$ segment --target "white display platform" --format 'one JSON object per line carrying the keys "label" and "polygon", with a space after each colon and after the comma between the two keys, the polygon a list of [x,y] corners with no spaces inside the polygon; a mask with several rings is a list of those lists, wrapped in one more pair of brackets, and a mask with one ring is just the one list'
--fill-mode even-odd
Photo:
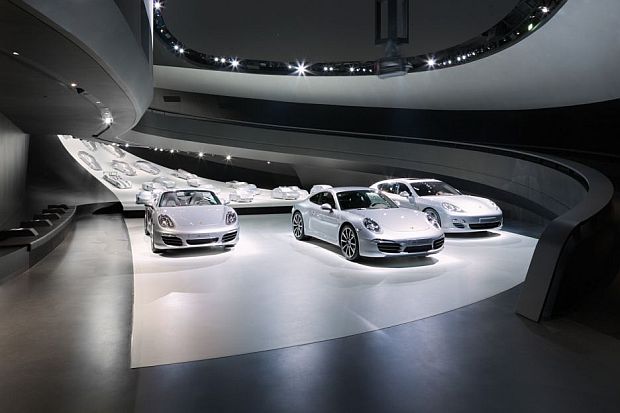
{"label": "white display platform", "polygon": [[[456,309],[492,296],[515,286],[524,280],[537,240],[505,231],[494,231],[485,236],[447,237],[444,251],[426,258],[373,259],[358,263],[346,262],[336,247],[317,240],[296,241],[290,231],[290,214],[240,216],[240,242],[231,252],[220,249],[195,249],[157,255],[150,252],[149,239],[143,232],[143,219],[126,219],[132,250],[134,270],[134,299],[131,367],[141,367],[221,357],[281,348],[358,334],[420,319]],[[385,341],[390,342],[389,330],[385,330]]]}
{"label": "white display platform", "polygon": [[[152,175],[132,166],[135,162],[142,159],[118,147],[126,155],[121,158],[114,155],[103,148],[100,143],[96,143],[97,151],[89,151],[81,140],[68,137],[59,136],[60,141],[74,159],[111,191],[121,201],[124,211],[143,210],[144,206],[135,203],[137,192],[142,191],[142,184],[158,177],[165,177],[176,182],[178,187],[187,187],[187,181],[172,175],[174,170],[170,169],[149,161],[161,171],[158,175]],[[119,189],[103,179],[104,172],[113,171],[112,164],[114,160],[126,162],[136,170],[137,174],[133,176],[128,176],[119,172],[123,178],[132,183],[132,189]],[[253,201],[244,203],[230,202],[231,207],[255,208],[262,207],[281,207],[292,206],[298,200],[284,200],[271,198],[271,189],[259,189],[259,193],[255,196]],[[202,184],[208,184],[213,186],[216,193],[222,201],[228,201],[230,192],[234,189],[229,187],[223,182],[199,177]],[[102,168],[102,171],[96,171],[87,166],[78,156],[79,151],[83,151],[94,157]]]}

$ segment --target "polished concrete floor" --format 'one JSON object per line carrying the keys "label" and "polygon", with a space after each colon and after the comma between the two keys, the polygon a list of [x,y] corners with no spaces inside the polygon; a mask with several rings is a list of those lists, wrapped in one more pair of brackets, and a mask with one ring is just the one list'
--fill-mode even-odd
{"label": "polished concrete floor", "polygon": [[290,214],[240,216],[241,234],[239,244],[231,251],[219,248],[172,251],[163,255],[153,254],[150,249],[150,238],[144,235],[143,219],[126,219],[134,261],[134,309],[132,345],[132,367],[140,367],[222,357],[286,347],[358,334],[424,318],[455,309],[489,297],[511,288],[523,281],[536,244],[536,239],[503,231],[487,232],[465,237],[448,237],[443,252],[427,257],[401,257],[394,259],[367,259],[361,262],[350,262],[343,258],[336,247],[321,241],[299,242],[293,237],[290,227]]}
{"label": "polished concrete floor", "polygon": [[620,405],[620,340],[567,318],[535,324],[513,314],[520,287],[453,311],[380,330],[327,341],[237,356],[144,368],[130,369],[130,348],[132,292],[132,255],[125,223],[119,216],[85,216],[77,222],[73,233],[55,251],[28,272],[0,283],[0,411],[7,412],[396,412],[428,411],[433,412],[617,412]]}

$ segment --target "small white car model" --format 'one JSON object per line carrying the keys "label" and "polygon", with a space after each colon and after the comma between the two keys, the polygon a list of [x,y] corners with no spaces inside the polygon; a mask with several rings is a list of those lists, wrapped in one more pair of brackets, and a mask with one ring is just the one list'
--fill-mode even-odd
{"label": "small white car model", "polygon": [[147,161],[142,160],[138,160],[132,165],[138,169],[142,170],[142,171],[152,175],[158,175],[161,171],[151,163]]}
{"label": "small white car model", "polygon": [[399,203],[401,207],[424,211],[438,221],[446,233],[485,231],[489,229],[500,229],[503,224],[503,214],[500,208],[491,200],[480,197],[464,195],[456,189],[440,180],[432,179],[398,178],[378,182],[370,186],[383,192],[393,200]]}
{"label": "small white car model", "polygon": [[187,180],[197,178],[197,175],[192,173],[190,173],[182,169],[177,169],[177,170],[173,172],[173,175],[179,178]]}
{"label": "small white car model", "polygon": [[78,153],[78,157],[91,169],[97,171],[101,171],[102,169],[100,165],[94,157],[88,153],[84,151],[79,151]]}
{"label": "small white car model", "polygon": [[313,195],[318,192],[324,191],[332,188],[332,185],[318,184],[312,187],[309,195]]}
{"label": "small white car model", "polygon": [[254,193],[250,191],[248,191],[242,188],[243,189],[234,189],[229,195],[229,200],[233,202],[246,203],[252,202],[254,197]]}
{"label": "small white car model", "polygon": [[297,200],[300,196],[299,192],[294,190],[291,187],[282,186],[273,189],[271,193],[271,197],[275,199],[292,200]]}
{"label": "small white car model", "polygon": [[290,187],[293,191],[297,191],[299,194],[299,199],[304,199],[308,197],[309,195],[308,191],[305,190],[300,188],[297,186],[290,186]]}
{"label": "small white car model", "polygon": [[150,181],[146,182],[143,182],[141,186],[144,191],[151,191],[165,188],[162,184],[155,182]]}
{"label": "small white car model", "polygon": [[249,185],[248,183],[243,181],[239,181],[233,180],[234,181],[230,181],[226,182],[226,186],[231,187],[236,189],[239,188],[245,187]]}
{"label": "small white car model", "polygon": [[123,150],[116,146],[103,143],[100,143],[101,147],[103,147],[106,151],[115,156],[119,158],[124,158],[125,154]]}
{"label": "small white car model", "polygon": [[157,191],[153,193],[154,197],[147,201],[145,208],[145,234],[150,235],[152,252],[157,253],[167,250],[211,246],[233,247],[239,241],[239,224],[237,215],[233,208],[223,204],[213,191],[192,188],[184,188],[180,189]]}
{"label": "small white car model", "polygon": [[103,174],[103,179],[114,186],[119,189],[130,189],[132,186],[131,182],[125,179],[116,171],[110,171]]}
{"label": "small white car model", "polygon": [[403,256],[424,256],[442,251],[444,243],[444,234],[438,222],[429,215],[422,212],[398,207],[393,201],[384,194],[373,189],[360,187],[330,188],[316,193],[304,201],[294,204],[292,211],[292,231],[296,239],[303,240],[309,237],[315,237],[338,246],[345,259],[355,261],[361,256],[370,257]]}
{"label": "small white car model", "polygon": [[86,140],[81,140],[81,141],[86,148],[92,152],[93,152],[97,151],[97,147],[95,143],[95,142],[90,141]]}
{"label": "small white car model", "polygon": [[199,179],[197,178],[190,178],[188,179],[187,180],[187,184],[192,187],[200,187],[201,185],[201,183]]}
{"label": "small white car model", "polygon": [[116,170],[128,176],[135,176],[136,174],[136,170],[130,166],[127,162],[123,161],[114,160],[113,162],[112,160],[112,167]]}
{"label": "small white car model", "polygon": [[174,188],[176,187],[176,183],[174,180],[161,176],[154,179],[153,178],[153,182],[163,185],[164,187],[169,189]]}

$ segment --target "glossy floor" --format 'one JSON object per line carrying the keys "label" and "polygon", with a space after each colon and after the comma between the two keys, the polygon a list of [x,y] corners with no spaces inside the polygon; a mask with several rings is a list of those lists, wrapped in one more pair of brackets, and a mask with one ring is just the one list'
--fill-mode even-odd
{"label": "glossy floor", "polygon": [[318,241],[298,242],[291,235],[288,214],[275,215],[241,216],[241,242],[231,251],[216,249],[185,250],[158,255],[150,253],[149,238],[143,234],[142,219],[126,219],[133,255],[135,291],[133,318],[132,367],[140,367],[205,359],[249,353],[332,339],[380,329],[446,312],[482,300],[523,282],[537,239],[503,231],[489,232],[482,235],[449,237],[443,252],[426,258],[375,259],[354,263],[346,261],[334,246]]}

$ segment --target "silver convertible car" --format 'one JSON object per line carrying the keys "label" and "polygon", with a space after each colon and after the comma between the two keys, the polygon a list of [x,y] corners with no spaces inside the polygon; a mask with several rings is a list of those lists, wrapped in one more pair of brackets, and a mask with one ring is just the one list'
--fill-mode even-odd
{"label": "silver convertible car", "polygon": [[443,249],[444,235],[437,221],[427,214],[410,209],[400,208],[385,195],[369,188],[357,187],[330,188],[319,192],[302,202],[295,204],[292,210],[292,230],[296,239],[303,240],[309,237],[315,237],[339,246],[344,257],[349,260],[357,260],[360,256],[371,257],[378,257],[408,255],[416,255],[423,256],[436,253]]}
{"label": "silver convertible car", "polygon": [[234,247],[239,239],[239,224],[236,212],[231,207],[222,204],[214,192],[207,190],[200,190],[193,188],[184,188],[172,190],[158,190],[153,193],[152,198],[146,201],[145,210],[145,234],[150,235],[152,252],[156,253],[171,249],[175,249],[213,246]]}
{"label": "silver convertible car", "polygon": [[485,198],[465,195],[444,182],[434,179],[399,178],[381,181],[374,184],[370,187],[380,190],[401,206],[426,212],[438,221],[446,233],[484,231],[490,229],[500,229],[503,224],[503,214],[500,208],[492,201]]}

